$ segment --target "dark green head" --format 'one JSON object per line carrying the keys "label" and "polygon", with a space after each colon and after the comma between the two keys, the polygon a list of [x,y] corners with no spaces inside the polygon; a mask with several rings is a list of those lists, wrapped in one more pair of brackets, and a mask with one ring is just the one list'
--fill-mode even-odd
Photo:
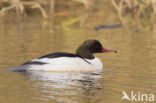
{"label": "dark green head", "polygon": [[114,50],[111,50],[103,48],[102,44],[97,40],[87,40],[83,42],[84,43],[80,45],[76,51],[76,54],[83,58],[90,59],[94,59],[94,58],[93,54],[96,53],[111,52],[118,52]]}

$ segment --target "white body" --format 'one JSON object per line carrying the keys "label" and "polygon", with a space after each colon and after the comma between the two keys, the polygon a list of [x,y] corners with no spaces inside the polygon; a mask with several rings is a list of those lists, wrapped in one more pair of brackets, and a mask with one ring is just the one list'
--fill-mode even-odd
{"label": "white body", "polygon": [[[11,69],[14,71],[26,70],[27,71],[54,71],[58,72],[69,71],[84,72],[89,71],[102,71],[103,69],[103,65],[101,61],[96,57],[95,58],[90,60],[91,59],[87,59],[83,60],[82,58],[78,57],[61,57],[57,58],[47,58],[35,59],[31,61],[37,61],[45,63],[46,63],[48,64],[36,65],[37,64],[24,65]],[[90,63],[88,63],[84,60],[86,60]]]}

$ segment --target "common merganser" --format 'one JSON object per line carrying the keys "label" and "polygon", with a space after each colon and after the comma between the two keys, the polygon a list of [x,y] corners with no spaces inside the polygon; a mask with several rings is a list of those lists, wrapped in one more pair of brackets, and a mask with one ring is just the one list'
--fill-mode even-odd
{"label": "common merganser", "polygon": [[103,65],[99,58],[93,56],[94,53],[114,52],[117,53],[117,51],[116,50],[112,50],[104,48],[98,40],[86,40],[80,45],[76,51],[76,54],[68,53],[58,52],[46,55],[30,61],[26,62],[19,66],[10,70],[15,71],[57,71],[55,72],[64,71],[76,71],[80,72],[91,71],[102,71],[103,69]]}

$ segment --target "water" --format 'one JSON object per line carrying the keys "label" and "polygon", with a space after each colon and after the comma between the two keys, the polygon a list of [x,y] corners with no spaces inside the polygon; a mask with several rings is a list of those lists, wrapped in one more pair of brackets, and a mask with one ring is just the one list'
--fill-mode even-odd
{"label": "water", "polygon": [[[156,48],[156,43],[154,34],[147,32],[141,31],[137,32],[131,29],[127,30],[123,28],[111,29],[102,29],[98,31],[94,31],[95,23],[90,17],[91,24],[83,28],[79,28],[76,26],[65,28],[59,28],[55,31],[51,32],[49,28],[43,28],[43,24],[42,20],[38,19],[20,19],[18,20],[14,18],[10,19],[6,18],[0,20],[0,86],[0,103],[123,103],[129,103],[127,100],[121,101],[122,93],[123,90],[129,93],[132,91],[136,92],[147,93],[147,94],[152,93],[156,95],[156,56],[155,52]],[[100,41],[104,46],[106,48],[118,50],[118,54],[112,53],[96,54],[102,61],[104,65],[104,72],[100,73],[88,73],[56,72],[45,73],[41,72],[30,73],[26,73],[10,72],[5,69],[15,67],[25,62],[40,56],[50,53],[59,51],[66,52],[70,52],[74,53],[76,49],[83,41],[88,39],[96,39]]]}

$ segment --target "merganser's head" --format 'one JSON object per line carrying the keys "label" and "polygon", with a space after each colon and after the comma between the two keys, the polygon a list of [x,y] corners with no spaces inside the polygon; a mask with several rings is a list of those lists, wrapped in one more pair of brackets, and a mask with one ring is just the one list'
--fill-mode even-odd
{"label": "merganser's head", "polygon": [[117,53],[117,51],[116,50],[112,50],[104,48],[103,47],[99,41],[97,40],[87,40],[83,42],[83,45],[82,43],[78,49],[77,48],[76,54],[83,58],[90,59],[94,59],[93,53],[100,53],[109,52],[113,52]]}

